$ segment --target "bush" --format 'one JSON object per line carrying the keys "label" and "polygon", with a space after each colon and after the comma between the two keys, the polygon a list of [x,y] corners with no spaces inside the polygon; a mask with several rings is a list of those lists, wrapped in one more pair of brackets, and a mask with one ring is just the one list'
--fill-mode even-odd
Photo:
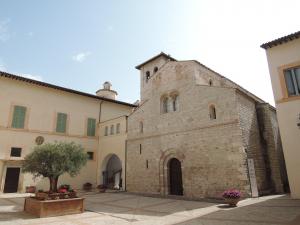
{"label": "bush", "polygon": [[241,197],[241,192],[239,190],[232,189],[224,191],[222,195],[224,199],[225,198],[237,199]]}

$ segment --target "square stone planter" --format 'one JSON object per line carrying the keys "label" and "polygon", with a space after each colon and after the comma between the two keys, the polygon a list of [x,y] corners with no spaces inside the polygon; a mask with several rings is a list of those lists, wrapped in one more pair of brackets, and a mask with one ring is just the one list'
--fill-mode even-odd
{"label": "square stone planter", "polygon": [[24,211],[30,214],[34,215],[38,217],[46,217],[61,216],[66,215],[83,213],[84,211],[84,199],[82,198],[65,199],[51,200],[46,200],[42,201],[34,198],[26,198],[25,200],[24,207]]}

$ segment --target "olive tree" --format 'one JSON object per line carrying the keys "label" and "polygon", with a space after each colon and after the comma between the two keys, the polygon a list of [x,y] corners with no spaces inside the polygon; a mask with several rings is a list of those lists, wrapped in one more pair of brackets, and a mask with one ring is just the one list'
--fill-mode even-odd
{"label": "olive tree", "polygon": [[80,171],[82,167],[86,165],[87,161],[87,155],[82,146],[74,143],[75,142],[66,143],[68,142],[57,142],[53,143],[46,143],[40,146],[36,146],[32,152],[26,156],[24,160],[23,165],[22,171],[33,174],[35,178],[42,176],[49,179],[50,185],[50,192],[57,192],[57,187],[58,179],[62,174],[67,173],[72,177],[76,176]]}

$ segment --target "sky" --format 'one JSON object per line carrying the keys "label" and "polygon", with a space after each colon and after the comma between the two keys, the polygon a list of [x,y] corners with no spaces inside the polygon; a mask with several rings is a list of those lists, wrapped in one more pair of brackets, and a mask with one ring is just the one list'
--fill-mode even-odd
{"label": "sky", "polygon": [[232,80],[264,100],[274,105],[273,95],[270,81],[267,61],[264,49],[260,48],[261,44],[300,30],[300,19],[299,14],[300,0],[225,0],[113,0],[108,1],[96,0],[28,0],[24,1],[10,0],[0,0],[0,70],[5,71],[50,83],[94,94],[102,85],[106,81],[110,81],[118,94],[118,100],[132,103],[139,99],[140,87],[139,73],[135,66],[158,54],[162,51],[179,60],[195,59],[217,72]]}

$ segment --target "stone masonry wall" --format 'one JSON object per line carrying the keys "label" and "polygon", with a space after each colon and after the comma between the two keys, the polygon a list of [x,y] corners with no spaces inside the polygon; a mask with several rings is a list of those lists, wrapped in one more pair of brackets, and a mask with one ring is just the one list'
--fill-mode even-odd
{"label": "stone masonry wall", "polygon": [[288,184],[286,171],[281,141],[276,114],[276,110],[272,109],[270,105],[266,103],[261,104],[257,104],[257,110],[258,118],[260,126],[259,125],[262,138],[262,142],[263,146],[266,151],[265,151],[267,162],[267,174],[270,181],[270,188],[273,193],[282,193],[288,190]]}
{"label": "stone masonry wall", "polygon": [[238,91],[237,93],[240,127],[242,131],[242,137],[244,146],[247,152],[248,158],[252,158],[254,160],[255,174],[256,172],[257,187],[260,194],[269,188],[269,184],[266,171],[266,165],[262,147],[257,117],[255,101],[254,101]]}
{"label": "stone masonry wall", "polygon": [[[224,190],[230,188],[239,188],[246,197],[249,193],[250,187],[245,163],[246,157],[242,140],[242,133],[240,129],[236,90],[228,87],[201,85],[195,83],[195,75],[199,76],[199,65],[191,62],[170,62],[164,66],[163,71],[158,71],[156,75],[149,80],[153,88],[149,94],[149,99],[128,118],[127,165],[127,191],[133,192],[168,195],[168,163],[171,158],[178,158],[181,162],[184,196],[189,198],[220,197]],[[161,96],[174,91],[179,94],[179,107],[178,111],[162,114],[160,108]],[[216,108],[217,119],[210,121],[209,112],[209,107],[212,103]],[[140,122],[143,122],[144,131],[140,133]]]}

